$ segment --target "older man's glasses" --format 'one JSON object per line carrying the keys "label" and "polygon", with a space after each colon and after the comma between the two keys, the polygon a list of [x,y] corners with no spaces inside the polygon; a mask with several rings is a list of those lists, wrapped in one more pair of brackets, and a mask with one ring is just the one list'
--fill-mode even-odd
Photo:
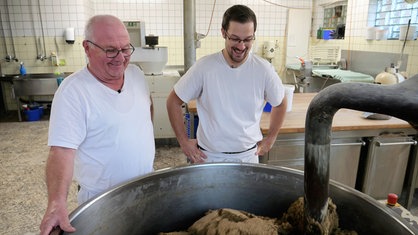
{"label": "older man's glasses", "polygon": [[255,35],[252,36],[245,39],[241,39],[237,37],[231,37],[225,30],[225,34],[228,40],[229,40],[235,44],[238,44],[242,42],[245,44],[249,44],[250,43],[254,40],[255,40]]}
{"label": "older man's glasses", "polygon": [[87,40],[87,41],[103,51],[104,52],[105,52],[107,58],[114,58],[118,56],[121,52],[124,57],[128,57],[132,55],[135,50],[135,49],[132,44],[129,44],[129,48],[123,48],[119,50],[115,48],[111,48],[105,49],[89,40]]}

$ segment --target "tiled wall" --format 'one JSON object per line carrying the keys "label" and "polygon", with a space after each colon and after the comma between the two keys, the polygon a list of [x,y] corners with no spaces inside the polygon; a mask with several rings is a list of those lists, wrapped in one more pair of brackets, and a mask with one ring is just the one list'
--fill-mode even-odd
{"label": "tiled wall", "polygon": [[[9,62],[1,61],[1,66],[3,74],[11,74],[18,73],[19,63],[23,61],[29,73],[54,72],[69,72],[77,70],[85,64],[84,53],[80,43],[85,21],[92,13],[90,5],[92,5],[91,1],[75,0],[60,1],[40,0],[31,1],[29,0],[19,0],[15,1],[7,0],[0,1],[1,23],[1,33],[5,36],[6,48],[4,42],[0,42],[1,46],[0,53],[2,59],[9,55],[14,56],[20,61],[16,62]],[[64,38],[64,32],[67,27],[75,27],[76,42],[74,45],[66,44]],[[45,57],[50,57],[52,52],[58,54],[58,57],[65,60],[65,66],[61,67],[52,66],[51,60],[47,59],[42,60],[36,58]]]}
{"label": "tiled wall", "polygon": [[[73,72],[85,66],[86,61],[81,43],[83,38],[84,24],[89,17],[95,14],[113,14],[125,21],[134,20],[144,21],[146,26],[146,34],[159,35],[159,45],[168,47],[169,51],[168,65],[183,65],[183,0],[149,0],[145,1],[133,0],[0,0],[1,23],[0,30],[0,58],[4,59],[7,54],[16,55],[19,62],[1,62],[2,73],[12,74],[18,72],[20,60],[24,62],[29,73],[52,72]],[[287,14],[287,8],[305,8],[312,9],[313,22],[305,22],[312,25],[310,45],[339,45],[342,49],[349,50],[376,51],[400,53],[404,42],[395,40],[389,41],[366,40],[364,35],[368,25],[369,11],[369,5],[377,0],[348,0],[347,13],[346,38],[342,40],[319,40],[315,38],[317,29],[322,25],[323,6],[336,1],[332,0],[278,0],[274,1],[252,0],[225,0],[221,1],[205,0],[196,0],[196,31],[207,36],[201,40],[201,48],[197,49],[196,54],[197,58],[221,50],[225,44],[220,33],[220,28],[223,12],[230,6],[234,4],[245,4],[252,8],[258,16],[258,23],[254,51],[260,55],[262,46],[265,41],[272,41],[277,42],[278,52],[272,62],[281,76],[283,76],[285,64],[285,49]],[[410,55],[407,69],[410,74],[418,74],[418,60],[418,48],[417,41],[408,41],[404,51]],[[65,60],[65,66],[52,66],[49,60],[36,60],[39,54],[50,56],[51,52],[57,52],[60,59]],[[75,27],[76,41],[72,46],[64,42],[64,30],[68,27]],[[382,65],[382,69],[388,65]],[[45,38],[45,47],[43,42]]]}
{"label": "tiled wall", "polygon": [[[84,66],[86,61],[81,46],[85,21],[94,14],[113,14],[125,21],[134,20],[145,21],[146,34],[159,35],[159,45],[169,47],[169,65],[183,65],[183,0],[118,1],[100,0],[41,0],[37,1],[23,0],[0,0],[2,20],[2,29],[6,38],[7,50],[8,54],[15,55],[19,60],[24,62],[29,72],[33,73],[42,72],[53,72],[57,71],[68,72],[74,71]],[[220,26],[223,12],[233,4],[246,4],[256,12],[258,19],[257,39],[255,51],[261,53],[260,49],[264,41],[277,41],[279,53],[273,63],[279,68],[286,27],[287,9],[291,7],[312,8],[311,0],[290,1],[290,0],[282,1],[278,4],[273,4],[269,1],[251,0],[244,1],[230,0],[220,1],[205,0],[195,1],[196,11],[196,32],[207,35],[201,42],[201,47],[196,51],[197,58],[222,49],[224,42],[220,35]],[[39,53],[50,57],[51,52],[58,52],[60,59],[65,59],[65,66],[58,68],[51,66],[48,60],[42,61],[35,59]],[[63,35],[66,27],[75,27],[77,42],[73,45],[66,44]],[[2,73],[18,73],[18,63],[2,63]],[[1,58],[7,54],[3,45],[0,50]],[[43,38],[45,38],[45,47],[43,47]],[[13,36],[13,42],[9,36]],[[13,50],[13,44],[17,51]]]}
{"label": "tiled wall", "polygon": [[[404,41],[394,40],[366,40],[366,31],[368,26],[373,26],[373,21],[369,20],[375,10],[376,4],[376,0],[348,0],[347,11],[346,38],[343,40],[319,40],[314,37],[311,38],[311,45],[338,45],[342,49],[350,51],[351,50],[378,52],[397,53],[401,55],[402,48],[404,45]],[[413,75],[418,74],[418,40],[406,41],[404,50],[404,54],[408,54],[408,58],[407,71],[410,76]],[[314,1],[314,8],[319,10],[319,5],[324,4],[327,0]],[[313,19],[313,31],[319,28],[319,24],[315,24],[315,18]],[[391,66],[388,64],[381,64],[381,70],[383,71],[385,67]],[[319,12],[316,17],[321,17]],[[347,58],[348,62],[351,58]],[[395,65],[398,61],[394,61]]]}

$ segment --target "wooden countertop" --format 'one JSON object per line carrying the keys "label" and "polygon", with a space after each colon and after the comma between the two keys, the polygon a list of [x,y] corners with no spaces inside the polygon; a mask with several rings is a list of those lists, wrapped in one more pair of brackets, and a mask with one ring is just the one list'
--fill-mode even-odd
{"label": "wooden countertop", "polygon": [[[366,130],[381,129],[395,129],[412,128],[408,122],[393,117],[388,120],[374,120],[366,119],[362,117],[363,112],[354,110],[345,109],[341,109],[334,115],[332,129],[334,131]],[[303,133],[305,129],[306,112],[311,101],[317,93],[294,93],[293,100],[292,110],[286,113],[286,117],[280,132],[281,134],[286,133]],[[270,113],[264,112],[260,124],[263,134],[267,134],[269,129]],[[188,108],[190,112],[195,113],[197,112],[195,100],[188,102]]]}

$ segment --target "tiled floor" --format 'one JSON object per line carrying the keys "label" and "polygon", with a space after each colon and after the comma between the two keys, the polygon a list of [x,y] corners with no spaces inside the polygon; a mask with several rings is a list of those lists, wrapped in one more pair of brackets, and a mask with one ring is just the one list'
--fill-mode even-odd
{"label": "tiled floor", "polygon": [[412,203],[410,210],[410,211],[414,216],[418,216],[418,189],[416,189],[414,195]]}
{"label": "tiled floor", "polygon": [[[45,211],[47,202],[46,187],[44,178],[45,165],[49,150],[47,144],[48,121],[24,122],[14,122],[0,122],[0,230],[0,234],[34,235],[39,233],[38,227]],[[163,145],[157,147],[154,165],[156,170],[187,164],[185,158],[179,147],[174,147]],[[69,211],[73,211],[77,206],[76,198],[77,188],[77,183],[73,180],[68,197],[68,207]]]}

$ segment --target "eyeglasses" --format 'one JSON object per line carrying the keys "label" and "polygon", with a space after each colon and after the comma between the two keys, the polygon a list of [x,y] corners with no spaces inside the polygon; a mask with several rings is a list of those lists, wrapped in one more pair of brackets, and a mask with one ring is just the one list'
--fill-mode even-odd
{"label": "eyeglasses", "polygon": [[115,48],[113,48],[105,49],[96,44],[89,40],[86,41],[92,44],[100,49],[104,52],[105,52],[107,58],[114,58],[118,56],[120,52],[124,57],[128,57],[132,55],[135,50],[135,49],[132,44],[129,44],[129,48],[124,48],[119,50]]}
{"label": "eyeglasses", "polygon": [[255,40],[255,35],[252,36],[245,39],[241,39],[236,37],[231,37],[225,30],[225,34],[228,39],[229,40],[233,42],[234,44],[238,44],[242,42],[245,44],[249,44],[250,43],[254,40]]}

